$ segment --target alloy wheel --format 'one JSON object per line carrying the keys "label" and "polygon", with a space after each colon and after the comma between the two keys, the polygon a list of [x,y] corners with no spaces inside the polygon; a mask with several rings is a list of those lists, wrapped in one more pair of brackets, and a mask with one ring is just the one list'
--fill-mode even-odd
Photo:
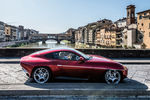
{"label": "alloy wheel", "polygon": [[34,72],[33,75],[34,80],[38,83],[42,84],[47,82],[49,80],[50,74],[49,70],[46,68],[40,67],[41,68],[37,68]]}
{"label": "alloy wheel", "polygon": [[116,70],[110,70],[106,72],[105,75],[105,80],[107,83],[108,84],[118,84],[120,82],[121,78],[121,74]]}

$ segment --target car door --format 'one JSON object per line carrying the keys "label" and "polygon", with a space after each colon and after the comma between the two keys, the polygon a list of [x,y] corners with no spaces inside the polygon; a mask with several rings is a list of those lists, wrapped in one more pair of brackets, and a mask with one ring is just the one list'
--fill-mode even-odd
{"label": "car door", "polygon": [[67,61],[60,58],[59,55],[60,52],[51,52],[53,53],[46,54],[45,57],[49,62],[49,64],[48,64],[53,73],[54,76],[64,76],[65,74],[62,69],[64,64],[65,66],[67,63]]}
{"label": "car door", "polygon": [[[64,63],[61,65],[58,66],[61,67],[61,68],[64,73],[64,75],[72,77],[76,77],[87,78],[89,73],[89,69],[90,70],[86,65],[86,60],[85,62],[81,61],[79,61],[80,56],[72,52],[66,51],[65,50],[66,55],[63,56],[68,56],[68,57],[64,57],[64,59],[61,59],[66,63]],[[70,55],[72,57],[69,57]]]}

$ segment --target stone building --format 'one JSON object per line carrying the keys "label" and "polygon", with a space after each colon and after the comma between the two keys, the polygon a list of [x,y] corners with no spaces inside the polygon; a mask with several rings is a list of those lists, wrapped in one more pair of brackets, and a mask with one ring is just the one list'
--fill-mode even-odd
{"label": "stone building", "polygon": [[5,25],[5,35],[6,41],[11,41],[11,29],[10,25],[6,24]]}
{"label": "stone building", "polygon": [[131,5],[127,6],[126,10],[127,8],[127,20],[126,18],[127,22],[126,21],[127,25],[127,26],[133,24],[137,23],[136,22],[135,15],[135,5]]}
{"label": "stone building", "polygon": [[127,25],[127,21],[126,20],[128,19],[124,18],[123,18],[121,19],[120,19],[113,23],[116,24],[117,27],[120,28],[125,28]]}
{"label": "stone building", "polygon": [[150,48],[150,10],[144,10],[146,11],[138,12],[137,14],[137,18],[138,32],[140,32],[143,36],[143,45],[142,43],[143,48]]}
{"label": "stone building", "polygon": [[72,43],[75,43],[75,29],[71,28],[69,29],[65,32],[68,38],[72,38]]}
{"label": "stone building", "polygon": [[136,24],[132,24],[130,25],[122,31],[123,35],[123,47],[127,48],[128,47],[132,47],[130,48],[134,47],[134,43],[135,45],[137,41],[137,25]]}
{"label": "stone building", "polygon": [[19,24],[18,30],[19,40],[24,40],[24,26],[20,25]]}
{"label": "stone building", "polygon": [[86,44],[88,43],[88,39],[87,41],[88,37],[88,30],[86,26],[84,26],[83,29],[83,43]]}
{"label": "stone building", "polygon": [[136,23],[135,10],[135,6],[134,5],[131,5],[127,6],[127,16],[126,21],[127,25],[122,32],[122,47],[127,48],[132,48],[134,47],[137,48],[134,46],[137,42],[137,27]]}
{"label": "stone building", "polygon": [[5,23],[0,21],[0,42],[6,41],[5,40]]}
{"label": "stone building", "polygon": [[29,29],[24,29],[24,40],[30,40],[31,30]]}
{"label": "stone building", "polygon": [[115,24],[113,24],[106,27],[103,27],[99,29],[97,29],[97,34],[96,35],[97,39],[96,40],[96,44],[102,47],[112,48],[121,47],[121,43],[122,37],[121,39],[120,32],[121,32],[120,28],[117,28]]}
{"label": "stone building", "polygon": [[99,33],[100,35],[100,29],[105,27],[109,27],[107,26],[112,25],[112,21],[107,19],[102,19],[104,20],[100,20],[96,22],[90,24],[89,23],[87,27],[88,31],[88,37],[87,35],[88,39],[87,39],[89,44],[95,44],[99,45],[100,39],[99,40],[100,36]]}
{"label": "stone building", "polygon": [[17,27],[10,25],[5,24],[5,35],[6,41],[12,41],[16,40],[17,32]]}
{"label": "stone building", "polygon": [[100,41],[99,45],[103,47],[105,47],[105,29],[100,29]]}
{"label": "stone building", "polygon": [[80,43],[80,37],[79,39],[80,35],[79,37],[80,33],[79,35],[79,30],[75,30],[75,43]]}
{"label": "stone building", "polygon": [[84,27],[80,27],[78,28],[79,32],[78,30],[79,34],[78,32],[79,36],[78,34],[79,38],[79,42],[82,43],[84,43]]}
{"label": "stone building", "polygon": [[86,26],[88,31],[87,36],[87,44],[92,45],[96,44],[95,43],[95,33],[97,25],[97,22],[93,22],[95,23],[91,23]]}
{"label": "stone building", "polygon": [[98,28],[96,30],[96,34],[95,38],[96,36],[95,43],[97,46],[100,46],[101,40],[101,35],[100,30],[102,29]]}
{"label": "stone building", "polygon": [[123,37],[122,32],[124,28],[117,28],[116,31],[116,35],[115,33],[116,37],[116,48],[122,48],[122,35]]}
{"label": "stone building", "polygon": [[15,41],[16,39],[17,33],[16,35],[17,29],[17,27],[15,26],[10,26],[11,30],[11,41]]}

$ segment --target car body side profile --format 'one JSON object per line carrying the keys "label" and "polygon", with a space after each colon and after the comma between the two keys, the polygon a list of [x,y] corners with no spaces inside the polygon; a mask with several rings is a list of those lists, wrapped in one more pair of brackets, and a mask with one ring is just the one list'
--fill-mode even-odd
{"label": "car body side profile", "polygon": [[57,48],[53,49],[48,49],[36,52],[27,56],[21,58],[21,59],[20,63],[23,69],[29,77],[33,78],[35,81],[36,82],[41,84],[44,83],[48,82],[50,79],[61,76],[70,77],[84,78],[91,79],[98,79],[102,78],[109,84],[117,84],[122,80],[127,77],[128,70],[126,67],[119,63],[109,59],[105,58],[101,56],[93,55],[87,55],[77,50],[70,48]]}

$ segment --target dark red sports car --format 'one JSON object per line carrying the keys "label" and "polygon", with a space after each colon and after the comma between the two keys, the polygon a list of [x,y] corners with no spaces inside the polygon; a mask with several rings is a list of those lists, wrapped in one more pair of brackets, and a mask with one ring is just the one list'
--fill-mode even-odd
{"label": "dark red sports car", "polygon": [[21,58],[21,59],[20,63],[23,69],[29,77],[33,78],[37,83],[44,83],[51,79],[59,76],[70,77],[81,78],[94,79],[98,79],[103,78],[108,84],[113,83],[113,84],[117,84],[122,80],[127,77],[128,69],[124,66],[121,64],[114,61],[100,56],[92,55],[88,55],[81,53],[81,52],[74,49],[68,48],[57,48],[55,49],[51,49],[43,50]]}

